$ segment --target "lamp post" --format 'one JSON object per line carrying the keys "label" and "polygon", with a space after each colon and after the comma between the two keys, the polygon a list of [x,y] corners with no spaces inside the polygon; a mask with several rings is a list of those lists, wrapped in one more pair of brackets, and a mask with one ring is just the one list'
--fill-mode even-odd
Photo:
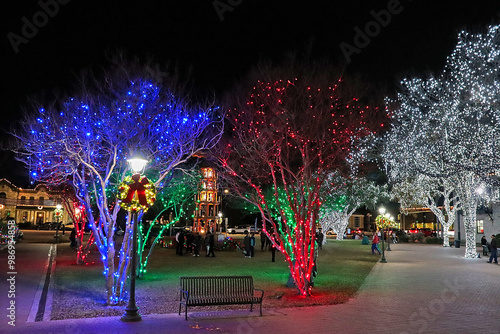
{"label": "lamp post", "polygon": [[[382,256],[381,263],[387,263],[387,261],[385,257],[385,252],[384,237],[385,225],[383,225],[382,230]],[[385,219],[385,214],[384,216],[386,209],[383,207],[382,206],[379,210],[379,212],[384,218],[382,219]]]}
{"label": "lamp post", "polygon": [[[135,322],[143,320],[141,316],[138,312],[138,308],[136,304],[135,297],[135,287],[137,259],[137,235],[138,213],[137,211],[131,211],[132,216],[133,228],[132,239],[133,237],[132,248],[132,255],[130,289],[130,296],[128,304],[125,310],[126,312],[121,316],[121,321],[128,322]],[[127,160],[131,168],[135,173],[140,175],[143,171],[148,161],[140,152],[137,149],[131,158]]]}
{"label": "lamp post", "polygon": [[218,213],[219,221],[218,226],[219,232],[221,232],[222,226],[222,219],[223,215],[222,212],[220,212]]}
{"label": "lamp post", "polygon": [[57,243],[59,242],[59,220],[60,216],[62,213],[62,208],[61,204],[57,204],[56,207],[55,213],[56,223],[56,232],[54,236],[56,244]]}
{"label": "lamp post", "polygon": [[[387,231],[387,242],[388,246],[387,247],[387,251],[391,251],[390,244],[391,238],[389,236],[389,231]],[[393,217],[391,216],[387,218],[390,219],[392,221],[393,221]],[[387,214],[386,214],[387,216],[389,215]]]}

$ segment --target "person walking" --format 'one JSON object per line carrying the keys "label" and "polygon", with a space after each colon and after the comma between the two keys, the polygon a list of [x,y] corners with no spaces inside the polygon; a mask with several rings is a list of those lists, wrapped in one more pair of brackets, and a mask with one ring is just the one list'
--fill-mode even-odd
{"label": "person walking", "polygon": [[270,248],[272,255],[272,262],[275,262],[275,258],[276,248],[274,244],[271,244]]}
{"label": "person walking", "polygon": [[214,256],[215,258],[214,249],[215,243],[214,239],[214,235],[210,232],[207,232],[207,238],[206,236],[207,244],[207,257],[210,257],[211,254],[213,258]]}
{"label": "person walking", "polygon": [[193,238],[193,242],[192,246],[193,252],[193,257],[200,257],[199,252],[201,244],[201,237],[199,233],[197,232],[196,232]]}
{"label": "person walking", "polygon": [[245,251],[245,256],[246,258],[250,258],[250,239],[249,234],[247,230],[244,231],[245,235],[245,236],[243,240],[243,243]]}
{"label": "person walking", "polygon": [[193,250],[192,247],[194,238],[194,234],[190,231],[187,231],[186,236],[186,248],[187,246],[186,255],[189,251],[190,254],[193,254]]}
{"label": "person walking", "polygon": [[267,236],[265,234],[264,230],[261,230],[260,235],[261,247],[261,251],[265,251],[266,249],[266,242]]}
{"label": "person walking", "polygon": [[255,233],[252,232],[250,238],[250,257],[253,258],[254,256],[254,252],[256,241],[255,237]]}
{"label": "person walking", "polygon": [[183,255],[184,241],[184,234],[182,230],[179,230],[176,234],[175,238],[176,240],[177,245],[176,246],[176,254],[179,255]]}
{"label": "person walking", "polygon": [[483,250],[483,255],[485,256],[489,255],[488,254],[489,249],[487,240],[485,236],[483,235],[481,239],[481,243]]}
{"label": "person walking", "polygon": [[323,242],[324,236],[321,228],[319,228],[316,234],[317,246],[320,248],[318,249],[322,249]]}
{"label": "person walking", "polygon": [[376,252],[377,250],[378,254],[381,254],[380,249],[378,247],[379,240],[380,240],[377,233],[376,232],[373,236],[372,243],[372,250],[371,248],[372,254],[375,254],[375,250]]}
{"label": "person walking", "polygon": [[493,259],[495,264],[498,264],[497,251],[497,243],[494,235],[491,236],[492,239],[490,243],[490,249],[491,253],[489,261],[486,262],[488,263],[492,263]]}

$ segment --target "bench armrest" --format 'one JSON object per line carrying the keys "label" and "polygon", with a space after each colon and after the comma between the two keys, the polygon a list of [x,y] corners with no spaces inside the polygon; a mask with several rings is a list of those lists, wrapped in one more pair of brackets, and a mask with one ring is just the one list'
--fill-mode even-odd
{"label": "bench armrest", "polygon": [[264,291],[262,289],[258,289],[254,288],[255,293],[257,291],[261,292],[260,298],[263,299]]}
{"label": "bench armrest", "polygon": [[189,299],[189,292],[184,290],[181,290],[180,293],[180,301],[184,300],[183,299],[183,296],[186,301]]}

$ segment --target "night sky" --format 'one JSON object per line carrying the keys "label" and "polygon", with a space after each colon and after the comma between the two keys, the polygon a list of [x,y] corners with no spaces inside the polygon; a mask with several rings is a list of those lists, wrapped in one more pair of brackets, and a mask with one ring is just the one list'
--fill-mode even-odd
{"label": "night sky", "polygon": [[[8,130],[13,128],[27,106],[28,97],[44,95],[50,97],[54,91],[70,94],[80,71],[89,68],[97,72],[107,63],[107,56],[121,49],[130,57],[137,56],[142,59],[152,57],[159,63],[175,63],[183,72],[192,67],[193,84],[198,90],[220,94],[242,79],[248,71],[262,59],[280,62],[288,52],[303,52],[310,44],[313,59],[327,58],[332,63],[344,63],[348,72],[362,74],[370,84],[387,87],[387,94],[393,94],[400,78],[407,76],[424,76],[433,71],[439,71],[453,48],[459,31],[463,29],[482,32],[487,25],[500,23],[500,2],[496,0],[450,1],[434,0],[344,1],[220,0],[137,1],[104,0],[98,1],[68,0],[50,0],[30,1],[8,0],[3,2],[0,24],[2,31],[1,53],[2,105],[1,140],[5,143]],[[26,186],[26,172],[13,162],[11,155],[4,153],[0,156],[0,178],[5,177],[22,186]],[[352,54],[349,64],[340,47],[341,42],[355,47],[356,27],[363,32],[367,26],[372,28],[370,40]],[[383,25],[376,23],[373,14],[389,8],[393,12]],[[29,28],[34,23],[35,30]]]}

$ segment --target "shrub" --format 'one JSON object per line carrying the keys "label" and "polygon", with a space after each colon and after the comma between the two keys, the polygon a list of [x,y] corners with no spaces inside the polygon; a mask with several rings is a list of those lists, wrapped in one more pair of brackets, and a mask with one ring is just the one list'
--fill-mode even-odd
{"label": "shrub", "polygon": [[443,239],[442,238],[434,237],[427,237],[426,239],[425,237],[425,242],[429,244],[438,244],[443,243]]}
{"label": "shrub", "polygon": [[414,242],[417,241],[422,243],[424,239],[425,235],[421,232],[417,232],[419,233],[410,233],[408,236],[410,242]]}
{"label": "shrub", "polygon": [[407,234],[401,231],[397,233],[398,241],[401,242],[409,242],[409,239]]}

